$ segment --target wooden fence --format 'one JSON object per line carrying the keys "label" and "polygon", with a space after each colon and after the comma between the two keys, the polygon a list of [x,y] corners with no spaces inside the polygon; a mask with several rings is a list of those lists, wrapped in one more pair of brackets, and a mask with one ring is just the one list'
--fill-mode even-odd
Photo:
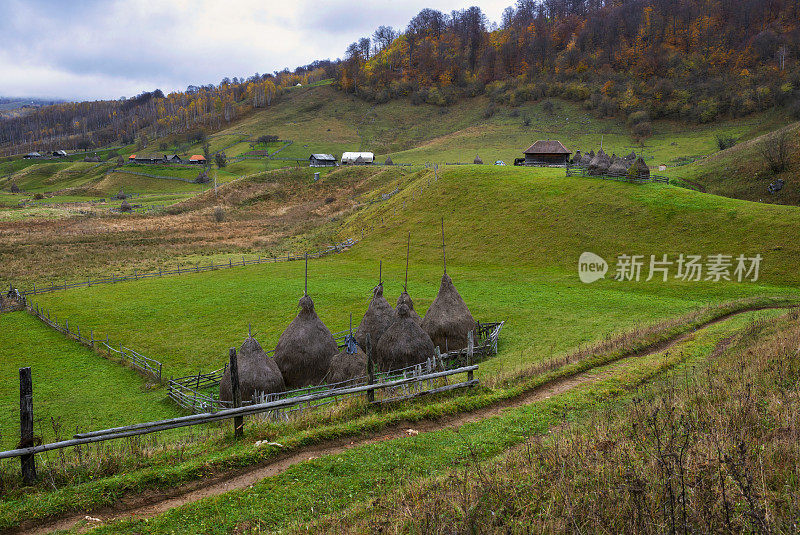
{"label": "wooden fence", "polygon": [[615,173],[591,174],[587,168],[583,166],[572,165],[566,167],[566,176],[570,177],[574,176],[605,179],[622,181],[634,183],[662,183],[669,184],[669,178],[661,175],[650,175],[649,178],[634,178],[628,177],[626,173]]}
{"label": "wooden fence", "polygon": [[[479,362],[497,353],[499,338],[504,322],[479,323],[476,331],[477,337],[467,348],[441,353],[437,350],[426,362],[402,369],[376,373],[372,379],[383,382],[394,380],[399,375],[408,377],[432,372],[435,369],[454,369]],[[218,386],[226,368],[224,367],[209,372],[176,378],[167,380],[168,396],[181,407],[196,413],[218,410],[230,407],[230,403],[220,400],[211,390]],[[364,369],[364,375],[342,383],[308,387],[272,395],[271,400],[294,397],[312,392],[369,384],[370,376]],[[350,330],[334,333],[334,337],[340,349],[344,348],[347,338],[350,334]],[[269,358],[275,353],[273,349],[265,352]],[[245,399],[245,403],[253,401]]]}
{"label": "wooden fence", "polygon": [[[330,389],[262,403],[257,403],[210,412],[95,431],[75,434],[72,439],[41,445],[33,445],[33,388],[30,368],[20,369],[20,422],[21,446],[16,449],[0,452],[0,459],[20,458],[23,477],[26,484],[32,484],[36,478],[36,473],[34,456],[39,453],[92,443],[147,434],[156,432],[210,423],[234,418],[235,436],[241,436],[242,418],[282,410],[331,399],[364,394],[370,403],[381,403],[474,386],[480,382],[473,377],[478,365],[472,365],[459,368],[400,378],[386,382]],[[398,397],[385,396],[381,399],[375,399],[375,392],[387,392],[414,383],[423,385],[413,393]],[[466,374],[466,380],[452,384],[431,387],[434,380],[453,376],[459,374]],[[234,388],[234,398],[238,393],[238,389]],[[232,363],[236,352],[232,350]],[[238,386],[238,380],[233,383]]]}
{"label": "wooden fence", "polygon": [[36,287],[35,282],[32,289],[19,291],[24,296],[43,294],[59,290],[93,286],[99,284],[105,284],[159,277],[178,274],[197,273],[250,265],[310,259],[316,259],[341,252],[348,249],[358,242],[352,239],[347,239],[340,243],[332,245],[313,253],[292,254],[288,253],[284,256],[259,256],[255,258],[247,259],[243,256],[240,261],[229,258],[228,262],[216,263],[212,260],[208,265],[201,265],[199,261],[194,267],[181,267],[167,270],[161,268],[157,271],[139,273],[136,269],[131,275],[113,276],[93,280],[89,277],[85,280],[70,282],[65,280],[63,284],[55,284],[45,287]]}

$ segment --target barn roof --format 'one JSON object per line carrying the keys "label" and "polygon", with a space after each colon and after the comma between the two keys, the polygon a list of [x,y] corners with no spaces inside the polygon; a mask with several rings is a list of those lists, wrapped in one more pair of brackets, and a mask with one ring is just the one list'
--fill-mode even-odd
{"label": "barn roof", "polygon": [[525,149],[524,154],[572,154],[559,140],[539,140],[534,143],[526,150]]}
{"label": "barn roof", "polygon": [[203,161],[207,159],[202,155],[192,155],[189,160],[192,161]]}
{"label": "barn roof", "polygon": [[311,157],[317,160],[322,161],[336,161],[336,159],[333,155],[329,154],[312,154]]}
{"label": "barn roof", "polygon": [[129,157],[129,159],[135,159],[137,157],[136,154],[131,154]]}

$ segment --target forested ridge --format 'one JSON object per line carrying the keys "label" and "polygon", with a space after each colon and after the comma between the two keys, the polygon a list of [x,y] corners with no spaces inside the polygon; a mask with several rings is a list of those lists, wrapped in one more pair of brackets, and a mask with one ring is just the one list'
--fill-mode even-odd
{"label": "forested ridge", "polygon": [[349,46],[343,59],[318,61],[294,70],[224,80],[217,85],[191,86],[185,91],[164,94],[158,89],[126,99],[58,104],[36,109],[20,116],[0,119],[0,151],[7,154],[54,148],[86,148],[130,143],[142,134],[152,137],[225,127],[255,109],[270,106],[285,88],[333,77],[341,90],[375,103],[405,97],[415,104],[449,105],[461,98],[487,94],[493,102],[486,112],[491,115],[496,104],[514,105],[555,96],[577,102],[601,116],[620,115],[629,120],[636,136],[647,137],[650,119],[666,118],[691,122],[711,122],[723,117],[737,117],[781,105],[800,118],[800,0],[520,0],[505,10],[499,24],[490,22],[478,6],[448,13],[424,8],[401,32],[385,25]]}
{"label": "forested ridge", "polygon": [[339,85],[344,90],[378,102],[409,96],[412,101],[446,105],[465,95],[487,94],[496,102],[512,105],[553,95],[582,103],[603,115],[646,113],[651,117],[710,122],[722,116],[744,115],[778,105],[787,105],[800,116],[800,2],[792,0],[521,0],[505,10],[500,25],[490,24],[478,6],[446,14],[429,8],[418,13],[401,33],[383,26],[372,36],[351,44],[340,68]]}

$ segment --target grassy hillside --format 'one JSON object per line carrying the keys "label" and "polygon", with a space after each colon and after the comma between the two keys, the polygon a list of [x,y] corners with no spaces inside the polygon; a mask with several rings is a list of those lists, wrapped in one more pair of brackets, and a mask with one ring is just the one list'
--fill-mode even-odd
{"label": "grassy hillside", "polygon": [[[502,355],[482,368],[486,374],[517,367],[641,322],[671,316],[713,302],[752,295],[796,293],[799,247],[793,237],[800,220],[800,210],[793,207],[759,205],[668,186],[639,186],[592,179],[564,178],[558,170],[471,166],[445,169],[439,181],[417,193],[432,174],[421,170],[399,195],[350,216],[338,230],[339,237],[360,237],[361,227],[369,226],[364,240],[348,254],[311,262],[309,288],[321,317],[333,331],[346,328],[350,312],[357,324],[366,307],[382,259],[388,299],[396,299],[403,279],[406,238],[411,230],[409,290],[420,312],[425,310],[435,296],[441,274],[440,217],[446,218],[448,270],[479,321],[507,320]],[[169,375],[223,366],[227,348],[238,343],[251,322],[263,345],[271,347],[295,313],[303,285],[301,263],[285,263],[95,287],[39,297],[40,302],[76,324],[108,334],[164,362]],[[761,278],[756,282],[613,281],[614,260],[619,254],[670,255],[673,259],[679,254],[762,254]],[[577,280],[577,259],[584,250],[599,254],[613,264],[607,279],[586,286]]]}
{"label": "grassy hillside", "polygon": [[[800,168],[800,123],[794,123],[784,128],[745,140],[726,150],[719,152],[692,164],[670,170],[667,174],[671,176],[686,178],[704,186],[709,193],[761,202],[800,205],[800,180],[798,180],[798,168]],[[769,162],[764,153],[766,146],[775,148],[781,135],[786,137],[786,158],[787,168],[783,171],[775,173],[770,168]],[[769,185],[779,179],[784,179],[785,187],[779,193],[770,193],[768,189]]]}
{"label": "grassy hillside", "polygon": [[178,414],[176,408],[164,399],[163,389],[149,387],[137,373],[117,363],[105,359],[49,328],[32,316],[23,312],[0,314],[0,330],[3,334],[0,353],[0,449],[13,448],[19,440],[19,397],[18,368],[31,366],[34,386],[35,434],[50,441],[57,439],[57,435],[64,439],[74,434],[76,428],[86,430],[126,424],[132,419],[141,420],[167,418]]}

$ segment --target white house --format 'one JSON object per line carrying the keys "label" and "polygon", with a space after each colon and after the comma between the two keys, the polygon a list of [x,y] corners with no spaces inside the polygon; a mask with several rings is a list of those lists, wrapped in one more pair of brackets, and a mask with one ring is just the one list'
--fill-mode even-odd
{"label": "white house", "polygon": [[343,165],[354,164],[372,164],[374,161],[374,154],[371,152],[344,152],[340,160]]}

